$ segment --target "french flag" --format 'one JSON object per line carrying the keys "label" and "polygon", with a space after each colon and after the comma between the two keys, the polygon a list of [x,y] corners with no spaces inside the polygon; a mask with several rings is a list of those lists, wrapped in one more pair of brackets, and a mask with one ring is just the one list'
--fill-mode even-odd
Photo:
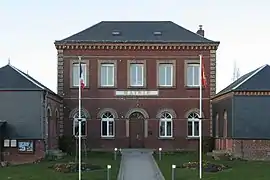
{"label": "french flag", "polygon": [[81,61],[79,64],[80,71],[80,75],[79,79],[80,81],[80,85],[82,89],[86,86],[85,85],[83,78],[83,71]]}

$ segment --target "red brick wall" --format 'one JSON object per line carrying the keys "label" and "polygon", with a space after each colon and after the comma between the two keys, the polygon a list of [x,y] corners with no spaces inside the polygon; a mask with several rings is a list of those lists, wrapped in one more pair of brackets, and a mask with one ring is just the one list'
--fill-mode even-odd
{"label": "red brick wall", "polygon": [[49,150],[58,148],[58,138],[60,134],[60,126],[62,122],[60,120],[60,106],[62,103],[62,99],[53,95],[49,94],[48,99],[48,108],[50,109],[51,113],[48,119],[48,131],[46,136],[48,139],[47,144],[48,142],[48,148]]}
{"label": "red brick wall", "polygon": [[270,140],[234,140],[233,143],[233,152],[238,155],[247,159],[262,160],[270,160]]}
{"label": "red brick wall", "polygon": [[34,153],[22,153],[18,152],[18,148],[17,147],[11,148],[4,148],[3,156],[4,160],[12,164],[18,164],[31,163],[36,161],[45,157],[45,151],[44,141],[42,140],[34,140],[35,149]]}
{"label": "red brick wall", "polygon": [[270,140],[241,140],[223,139],[216,139],[216,150],[226,150],[230,151],[235,155],[238,157],[245,158],[243,159],[258,160],[270,160]]}

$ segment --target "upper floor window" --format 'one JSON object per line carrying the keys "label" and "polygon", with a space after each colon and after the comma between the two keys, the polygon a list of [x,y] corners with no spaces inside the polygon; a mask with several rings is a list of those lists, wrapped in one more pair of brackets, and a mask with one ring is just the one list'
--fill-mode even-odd
{"label": "upper floor window", "polygon": [[113,63],[109,63],[111,64],[101,64],[100,75],[100,85],[103,87],[110,87],[114,86],[115,82],[114,83],[115,75],[114,68],[115,68]]}
{"label": "upper floor window", "polygon": [[187,66],[187,68],[186,73],[187,71],[186,78],[187,86],[199,86],[199,64],[192,63],[188,63]]}
{"label": "upper floor window", "polygon": [[159,80],[158,79],[159,83],[159,87],[160,86],[170,87],[173,86],[173,64],[159,64],[158,74]]}
{"label": "upper floor window", "polygon": [[144,86],[144,64],[136,64],[132,63],[131,65],[130,63],[130,86],[132,86],[139,87]]}
{"label": "upper floor window", "polygon": [[[79,78],[79,63],[73,63],[72,72],[72,86],[79,86],[80,83]],[[82,68],[82,77],[84,81],[86,87],[87,85],[87,65],[84,63],[81,64]]]}

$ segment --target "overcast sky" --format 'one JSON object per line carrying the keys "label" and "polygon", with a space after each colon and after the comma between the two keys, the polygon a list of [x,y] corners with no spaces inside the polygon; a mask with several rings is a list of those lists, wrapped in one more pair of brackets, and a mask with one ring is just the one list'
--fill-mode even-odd
{"label": "overcast sky", "polygon": [[97,1],[91,0],[45,0],[41,1],[33,0],[0,0],[0,66],[5,66],[10,58],[11,64],[28,73],[36,79],[54,91],[56,91],[57,73],[57,67],[56,50],[54,44],[54,40],[59,40],[78,32],[99,22],[105,20],[167,20],[172,21],[194,32],[198,29],[198,25],[202,24],[204,28],[206,37],[213,40],[222,42],[221,43],[217,52],[217,90],[219,91],[230,83],[232,79],[234,61],[236,61],[242,75],[262,65],[269,63],[270,59],[269,47],[270,37],[270,1],[264,0],[247,0],[243,1],[229,0],[191,0],[187,1],[181,0],[133,0],[128,1],[124,0],[101,0]]}

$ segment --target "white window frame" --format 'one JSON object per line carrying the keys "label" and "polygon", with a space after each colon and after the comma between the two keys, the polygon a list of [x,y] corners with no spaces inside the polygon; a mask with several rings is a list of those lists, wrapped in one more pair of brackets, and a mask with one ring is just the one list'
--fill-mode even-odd
{"label": "white window frame", "polygon": [[[115,77],[115,64],[111,63],[102,63],[100,66],[100,86],[103,87],[111,87],[115,86],[115,81],[114,83]],[[112,67],[113,69],[113,76],[111,77],[108,76],[108,72],[107,75],[106,79],[107,83],[106,84],[102,84],[102,79],[101,81],[102,77],[102,68],[103,68],[106,67],[106,72],[107,71],[109,70],[107,69],[108,67]],[[108,78],[112,78],[112,84],[108,84]]]}
{"label": "white window frame", "polygon": [[[171,63],[160,63],[158,69],[158,74],[159,80],[158,78],[158,83],[160,87],[172,87],[173,85],[173,81],[174,79],[173,74],[174,76],[173,69],[174,71],[173,66],[173,64]],[[160,81],[161,77],[160,79],[160,68],[161,66],[165,66],[166,67],[165,70],[165,74],[163,75],[165,79],[165,83],[166,84],[161,84]],[[167,75],[166,70],[167,72],[167,67],[170,67],[171,69],[171,79],[169,83],[167,81],[166,83],[167,78],[166,77]]]}
{"label": "white window frame", "polygon": [[[75,87],[79,87],[80,84],[79,79],[79,63],[73,63],[72,66],[72,86]],[[82,74],[85,87],[86,85],[87,87],[87,64],[85,63],[81,63],[83,73]],[[78,77],[78,81],[77,79],[78,84],[75,83],[74,78],[74,71],[73,71],[75,67],[78,68],[78,69],[76,77]]]}
{"label": "white window frame", "polygon": [[[104,115],[103,113],[101,120],[101,137],[106,138],[111,138],[115,137],[115,122],[114,117],[110,118],[109,117],[103,118],[103,114]],[[103,135],[103,122],[106,122],[107,128],[107,130],[106,135]],[[110,135],[110,127],[109,129],[110,125],[109,126],[110,122],[114,123],[113,124],[113,130],[112,134],[114,135]]]}
{"label": "white window frame", "polygon": [[[173,124],[172,115],[168,113],[166,114],[169,114],[171,118],[169,118],[165,116],[162,115],[162,118],[160,118],[159,125],[159,137],[162,138],[169,138],[173,137]],[[160,129],[161,127],[162,122],[164,122],[165,126],[165,130],[164,128],[165,133],[164,134],[166,135],[161,135]],[[167,123],[171,122],[169,123],[171,123],[171,135],[168,135]],[[162,113],[165,114],[167,113]]]}
{"label": "white window frame", "polygon": [[[77,137],[79,136],[75,134],[76,132],[75,131],[76,123],[79,123],[78,119],[79,121],[79,118],[75,118],[74,116],[73,121],[73,136]],[[84,123],[85,123],[85,134],[83,135],[82,133],[82,137],[88,136],[87,135],[87,123],[86,118],[81,118],[81,124]]]}
{"label": "white window frame", "polygon": [[[197,77],[198,79],[198,84],[195,84],[195,78],[194,67],[198,67],[198,71],[199,70],[200,66],[198,63],[189,63],[187,64],[186,77],[186,82],[188,87],[198,87],[200,84],[200,73],[198,72],[199,76]],[[191,68],[192,66],[193,70],[192,77],[189,77],[188,70],[188,68]],[[192,84],[187,84],[189,83],[188,79],[191,78],[192,78]]]}
{"label": "white window frame", "polygon": [[[196,114],[198,118],[188,118],[188,123],[191,122],[192,124],[192,134],[191,132],[192,136],[191,134],[190,136],[188,131],[188,137],[197,138],[198,138],[200,133],[200,128],[198,134],[199,135],[195,135],[195,122],[196,122],[200,123],[199,114],[195,112],[191,112]],[[187,129],[189,130],[189,128]]]}
{"label": "white window frame", "polygon": [[[144,64],[142,63],[131,63],[129,69],[130,67],[129,74],[130,86],[133,87],[143,87],[144,85]],[[137,65],[135,66],[136,70],[135,69],[136,73],[136,76],[135,74],[136,78],[135,77],[136,81],[137,83],[138,81],[138,67],[141,67],[142,69],[142,77],[141,84],[138,83],[132,84],[133,83],[132,80],[132,71],[131,69],[133,65]]]}

